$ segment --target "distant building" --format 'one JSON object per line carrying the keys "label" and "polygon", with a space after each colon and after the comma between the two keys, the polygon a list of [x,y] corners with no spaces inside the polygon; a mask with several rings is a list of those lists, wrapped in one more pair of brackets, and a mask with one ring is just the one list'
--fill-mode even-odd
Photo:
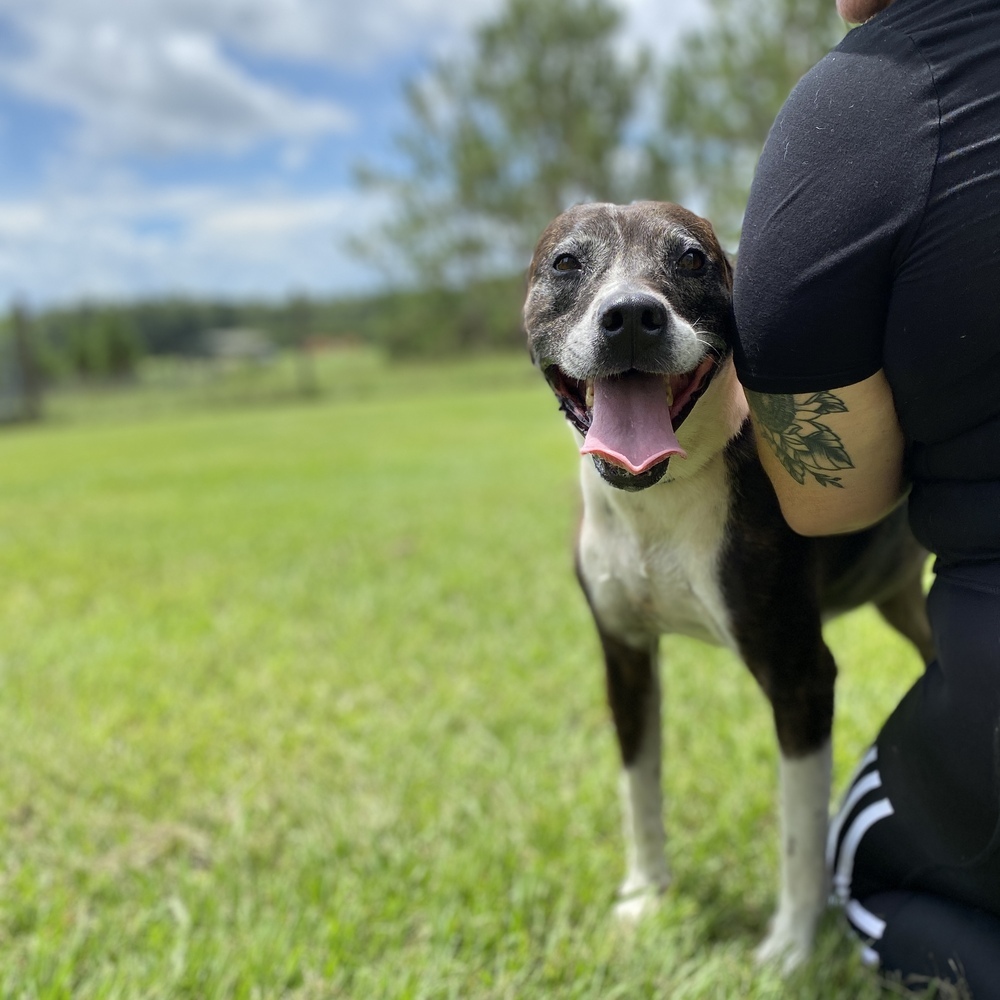
{"label": "distant building", "polygon": [[275,345],[265,333],[257,329],[233,327],[206,330],[203,334],[201,344],[204,355],[212,359],[224,362],[254,362],[261,363],[270,360],[275,353]]}

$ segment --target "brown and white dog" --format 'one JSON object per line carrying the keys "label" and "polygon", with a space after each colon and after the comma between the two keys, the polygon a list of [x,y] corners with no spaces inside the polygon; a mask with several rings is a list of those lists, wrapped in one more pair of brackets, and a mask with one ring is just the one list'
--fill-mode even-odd
{"label": "brown and white dog", "polygon": [[672,203],[641,202],[626,206],[591,204],[578,206],[557,217],[540,237],[531,266],[524,318],[531,354],[552,388],[580,446],[583,515],[576,551],[578,575],[593,614],[604,653],[608,694],[621,752],[627,870],[615,911],[624,919],[635,919],[649,909],[668,884],[660,784],[661,738],[658,650],[661,634],[680,633],[730,648],[740,655],[771,702],[780,751],[782,852],[780,900],[769,935],[758,950],[760,960],[778,959],[789,969],[808,955],[828,890],[824,847],[828,820],[835,665],[821,634],[822,619],[869,601],[929,659],[931,644],[920,583],[925,554],[910,534],[903,508],[865,533],[809,540],[789,530],[757,457],[745,399],[732,363],[732,269],[708,222]]}

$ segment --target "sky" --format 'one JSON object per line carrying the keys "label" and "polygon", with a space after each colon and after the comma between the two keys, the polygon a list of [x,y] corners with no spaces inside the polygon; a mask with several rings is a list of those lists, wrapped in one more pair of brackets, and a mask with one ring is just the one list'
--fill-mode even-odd
{"label": "sky", "polygon": [[[498,0],[131,0],[0,0],[0,310],[16,298],[36,307],[68,302],[176,294],[275,299],[292,294],[330,295],[369,291],[381,278],[347,249],[349,235],[374,225],[391,206],[353,184],[353,166],[362,161],[398,166],[391,137],[406,124],[402,84],[425,73],[433,60],[466,51],[474,24],[497,13]],[[701,0],[620,0],[627,16],[623,46],[642,41],[665,53],[699,17]]]}

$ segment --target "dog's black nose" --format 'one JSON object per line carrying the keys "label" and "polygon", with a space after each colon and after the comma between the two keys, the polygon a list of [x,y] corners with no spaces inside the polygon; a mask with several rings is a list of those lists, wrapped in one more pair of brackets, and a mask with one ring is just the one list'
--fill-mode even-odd
{"label": "dog's black nose", "polygon": [[605,364],[615,371],[626,370],[632,367],[647,368],[656,364],[666,345],[669,318],[666,305],[653,295],[636,292],[613,295],[601,305],[598,314],[599,327],[604,343],[602,353]]}
{"label": "dog's black nose", "polygon": [[654,337],[663,333],[667,323],[667,312],[662,303],[651,295],[628,294],[615,297],[605,304],[600,316],[600,325],[604,332],[611,336],[623,335],[627,338],[639,338]]}

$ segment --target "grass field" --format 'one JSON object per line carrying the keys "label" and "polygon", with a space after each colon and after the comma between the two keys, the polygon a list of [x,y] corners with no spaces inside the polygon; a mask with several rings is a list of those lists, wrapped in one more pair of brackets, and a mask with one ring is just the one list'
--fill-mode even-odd
{"label": "grass field", "polygon": [[[57,402],[51,423],[0,433],[0,994],[4,997],[571,998],[874,998],[881,995],[831,914],[813,962],[786,983],[751,961],[774,903],[777,861],[774,806],[776,759],[767,709],[749,677],[730,655],[682,639],[664,642],[669,853],[676,880],[658,915],[631,936],[617,931],[608,915],[622,867],[614,741],[605,709],[597,649],[572,577],[569,547],[576,511],[574,449],[549,394],[522,358],[486,359],[444,368],[387,369],[353,357],[332,362],[335,389],[313,402],[214,408],[162,395]],[[842,669],[836,747],[836,787],[919,668],[916,656],[865,610],[833,624],[827,632]]]}

